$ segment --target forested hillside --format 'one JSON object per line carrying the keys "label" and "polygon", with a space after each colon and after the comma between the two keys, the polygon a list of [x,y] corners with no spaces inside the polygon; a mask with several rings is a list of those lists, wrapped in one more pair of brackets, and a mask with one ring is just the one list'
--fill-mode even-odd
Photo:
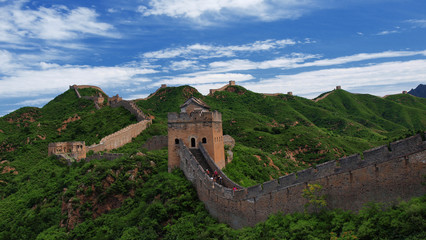
{"label": "forested hillside", "polygon": [[[137,105],[145,112],[155,117],[153,124],[132,142],[114,151],[124,153],[124,157],[111,161],[102,160],[82,161],[68,166],[53,157],[47,157],[47,143],[62,141],[86,141],[86,145],[99,142],[101,138],[135,122],[136,118],[123,108],[111,108],[107,106],[97,111],[92,101],[77,98],[73,90],[68,90],[54,99],[42,108],[23,108],[0,118],[0,239],[331,239],[350,239],[354,236],[363,239],[424,239],[426,235],[426,205],[424,197],[386,209],[379,204],[373,204],[357,214],[335,210],[310,214],[274,215],[267,221],[252,228],[234,230],[210,217],[197,197],[194,189],[179,170],[167,173],[167,150],[148,151],[140,146],[153,135],[167,135],[167,112],[179,112],[179,106],[190,96],[199,97],[214,109],[222,112],[224,134],[228,134],[235,138],[234,159],[224,170],[234,180],[245,187],[275,178],[310,166],[375,147],[426,130],[426,100],[403,94],[381,98],[370,95],[352,94],[343,90],[336,90],[318,102],[290,95],[267,96],[249,91],[239,86],[232,86],[211,96],[203,96],[190,86],[162,88],[150,99],[138,101]],[[88,96],[99,94],[94,89],[81,89],[80,94]]]}
{"label": "forested hillside", "polygon": [[382,98],[370,95],[352,94],[343,90],[336,90],[332,92],[325,98],[317,102],[307,99],[290,95],[267,96],[249,91],[239,86],[229,86],[225,91],[215,92],[213,96],[203,96],[194,89],[188,86],[184,86],[177,88],[169,88],[161,89],[156,95],[145,101],[139,101],[138,105],[145,111],[157,117],[157,121],[167,122],[167,112],[179,112],[179,107],[189,96],[193,95],[200,98],[214,109],[222,113],[223,123],[223,132],[235,138],[237,144],[234,150],[234,160],[226,167],[225,172],[234,180],[244,186],[249,186],[269,180],[316,164],[357,153],[373,147],[386,144],[397,139],[412,135],[417,132],[424,131],[426,126],[426,100],[403,94]]}

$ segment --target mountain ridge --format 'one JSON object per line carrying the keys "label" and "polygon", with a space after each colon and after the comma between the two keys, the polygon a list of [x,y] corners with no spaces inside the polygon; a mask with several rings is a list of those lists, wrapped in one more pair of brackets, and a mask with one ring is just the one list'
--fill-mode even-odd
{"label": "mountain ridge", "polygon": [[[236,84],[209,96],[203,96],[194,88],[187,86],[162,88],[148,99],[134,102],[144,111],[154,117],[152,125],[130,143],[111,152],[121,152],[124,156],[113,161],[93,160],[89,162],[83,161],[67,166],[56,159],[47,157],[47,143],[54,141],[84,140],[89,143],[97,142],[103,137],[136,121],[135,117],[123,108],[111,108],[107,106],[96,110],[92,101],[77,98],[75,92],[67,90],[42,108],[23,108],[0,118],[0,166],[11,171],[0,174],[0,216],[0,239],[18,239],[57,235],[62,239],[102,237],[108,239],[116,239],[126,235],[155,239],[160,237],[174,239],[170,236],[178,234],[177,228],[183,227],[181,234],[186,235],[191,228],[184,228],[185,224],[206,224],[197,226],[202,230],[209,226],[232,235],[232,231],[223,225],[215,225],[214,220],[207,215],[194,190],[180,171],[167,174],[167,150],[148,151],[140,147],[151,136],[167,134],[167,112],[177,112],[181,104],[190,96],[199,97],[213,109],[222,112],[224,134],[228,134],[235,138],[234,159],[224,170],[234,181],[244,186],[250,186],[283,176],[302,169],[388,143],[426,129],[425,101],[403,94],[384,99],[369,95],[352,94],[342,90],[335,90],[319,102],[287,94],[269,96],[252,92]],[[60,219],[74,219],[74,229],[59,228]],[[98,94],[90,90],[79,89],[82,95]],[[114,206],[115,210],[97,211],[106,206]],[[108,228],[110,233],[103,233],[100,226]]]}

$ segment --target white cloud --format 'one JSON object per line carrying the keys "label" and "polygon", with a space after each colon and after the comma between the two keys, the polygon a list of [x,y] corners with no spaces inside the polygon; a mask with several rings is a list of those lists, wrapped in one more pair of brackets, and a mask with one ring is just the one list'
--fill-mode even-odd
{"label": "white cloud", "polygon": [[34,10],[29,8],[25,8],[24,1],[16,1],[0,8],[0,41],[16,44],[23,43],[27,40],[38,39],[52,41],[69,41],[74,39],[78,39],[90,36],[119,37],[118,35],[112,32],[114,29],[112,25],[97,21],[97,13],[93,10],[88,8],[82,7],[71,9],[61,5],[55,5],[49,8],[41,7]]}
{"label": "white cloud", "polygon": [[27,100],[17,103],[13,104],[15,105],[24,106],[41,106],[52,100],[52,98],[40,98],[36,99],[33,99]]}
{"label": "white cloud", "polygon": [[210,70],[208,71],[215,72],[222,72],[237,71],[248,70],[261,69],[282,68],[287,69],[299,67],[300,64],[309,59],[314,58],[318,58],[318,55],[297,54],[293,54],[289,56],[285,56],[277,58],[271,60],[267,60],[260,62],[254,62],[250,60],[244,59],[235,59],[227,61],[221,61],[213,62],[209,64]]}
{"label": "white cloud", "polygon": [[340,57],[332,59],[323,59],[312,62],[308,62],[297,66],[298,67],[322,66],[329,66],[349,63],[368,60],[384,58],[388,58],[405,57],[418,55],[422,55],[426,56],[426,51],[384,51],[386,52],[376,53],[362,53],[349,56]]}
{"label": "white cloud", "polygon": [[3,77],[0,81],[0,95],[3,98],[25,96],[38,96],[43,94],[56,93],[62,91],[70,85],[76,84],[79,85],[95,85],[105,87],[111,87],[124,86],[136,82],[148,82],[149,80],[140,77],[141,75],[155,73],[155,70],[147,69],[123,67],[101,67],[79,66],[66,65],[62,66],[55,64],[41,63],[43,70],[17,70],[13,76]]}
{"label": "white cloud", "polygon": [[8,74],[12,73],[14,69],[22,67],[22,65],[20,64],[14,59],[13,54],[6,50],[0,50],[0,75],[3,74]]}
{"label": "white cloud", "polygon": [[386,35],[398,33],[400,32],[397,30],[387,30],[380,32],[375,35]]}
{"label": "white cloud", "polygon": [[186,18],[194,20],[203,25],[209,24],[213,24],[215,20],[231,19],[232,16],[243,17],[248,17],[265,21],[271,21],[279,19],[294,19],[314,9],[328,8],[332,6],[331,1],[327,0],[318,1],[308,0],[220,0],[150,0],[147,6],[139,6],[138,11],[145,16],[158,15],[163,15],[175,18]]}
{"label": "white cloud", "polygon": [[248,74],[232,73],[218,74],[214,74],[192,73],[194,74],[189,74],[177,76],[171,76],[160,80],[155,83],[151,84],[150,87],[156,87],[161,84],[174,85],[184,85],[188,84],[195,87],[199,85],[208,84],[221,83],[221,84],[229,82],[230,80],[234,80],[240,82],[242,82],[255,79],[252,75]]}
{"label": "white cloud", "polygon": [[[367,92],[377,95],[388,94],[384,92],[373,92],[369,91],[368,87],[394,85],[404,83],[422,83],[426,77],[426,60],[413,60],[403,62],[399,61],[393,62],[388,62],[362,67],[337,68],[306,72],[292,75],[279,75],[273,78],[263,80],[256,82],[243,83],[241,84],[251,90],[258,92],[272,93],[281,92],[286,92],[291,91],[297,95],[314,98],[319,93],[332,90],[337,85],[341,85],[343,89],[363,88]],[[400,89],[395,92],[400,92]]]}
{"label": "white cloud", "polygon": [[414,25],[415,27],[426,28],[426,19],[410,19],[412,20],[408,20],[406,21]]}
{"label": "white cloud", "polygon": [[377,59],[386,58],[408,57],[410,56],[421,55],[426,56],[426,51],[386,51],[379,53],[363,53],[330,59],[322,59],[310,62],[306,62],[306,60],[320,58],[320,55],[294,53],[289,56],[286,56],[270,60],[266,60],[261,62],[255,62],[245,59],[235,59],[227,61],[220,61],[209,63],[210,72],[223,72],[262,69],[280,68],[285,69],[292,69],[306,67],[321,67],[345,64],[355,62]]}
{"label": "white cloud", "polygon": [[199,63],[198,61],[184,60],[182,61],[172,61],[170,65],[170,69],[176,71],[181,70],[190,69],[194,70],[199,69]]}
{"label": "white cloud", "polygon": [[240,45],[220,46],[202,44],[196,43],[198,44],[189,45],[184,47],[170,48],[158,51],[148,52],[141,55],[141,57],[149,59],[168,59],[180,57],[190,59],[204,59],[224,57],[230,57],[235,56],[237,52],[251,52],[268,51],[276,49],[280,49],[290,45],[294,45],[297,43],[291,39],[285,39],[279,40],[269,39],[262,41],[257,41],[252,43]]}

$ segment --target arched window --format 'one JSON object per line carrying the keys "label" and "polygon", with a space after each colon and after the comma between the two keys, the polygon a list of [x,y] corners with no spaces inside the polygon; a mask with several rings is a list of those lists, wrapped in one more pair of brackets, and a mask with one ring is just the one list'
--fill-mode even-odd
{"label": "arched window", "polygon": [[202,143],[207,143],[207,139],[205,137],[203,138],[202,139]]}
{"label": "arched window", "polygon": [[192,148],[196,147],[196,142],[195,138],[191,138],[191,146]]}
{"label": "arched window", "polygon": [[175,144],[179,144],[179,139],[176,138],[175,140]]}

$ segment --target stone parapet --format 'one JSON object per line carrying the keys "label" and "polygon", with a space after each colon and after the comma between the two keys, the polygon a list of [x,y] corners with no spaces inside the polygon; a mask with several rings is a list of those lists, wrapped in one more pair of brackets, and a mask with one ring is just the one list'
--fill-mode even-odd
{"label": "stone parapet", "polygon": [[214,112],[193,112],[189,114],[185,112],[181,112],[179,113],[174,112],[168,113],[168,123],[194,123],[207,121],[212,122],[220,122],[222,121],[222,117],[221,113],[217,111],[212,111]]}
{"label": "stone parapet", "polygon": [[117,107],[123,107],[129,111],[134,115],[136,116],[138,122],[139,121],[149,119],[137,106],[133,101],[132,101],[120,100],[122,101],[112,102],[111,101],[110,106],[114,108]]}
{"label": "stone parapet", "polygon": [[[301,194],[308,184],[318,183],[323,186],[323,191],[329,208],[338,208],[346,210],[358,211],[364,204],[372,201],[379,202],[394,202],[400,200],[407,200],[413,197],[422,195],[426,193],[426,186],[422,185],[426,171],[426,143],[419,134],[418,135],[389,144],[390,147],[384,146],[365,151],[362,158],[358,154],[317,165],[316,168],[310,168],[254,186],[246,188],[239,188],[236,192],[227,186],[232,186],[232,179],[225,187],[212,182],[192,154],[182,142],[179,146],[180,167],[184,172],[186,177],[195,185],[200,200],[204,202],[209,212],[220,221],[228,224],[235,228],[239,228],[247,226],[253,226],[258,222],[266,220],[270,214],[278,212],[288,213],[303,211],[304,205],[307,201]],[[203,156],[209,159],[207,152],[202,150]],[[210,160],[211,167],[216,169],[214,164]],[[221,176],[225,176],[221,171]]]}
{"label": "stone parapet", "polygon": [[210,168],[214,171],[217,171],[220,177],[221,175],[223,179],[222,181],[224,186],[228,188],[231,188],[236,187],[239,189],[243,189],[243,187],[238,184],[234,182],[224,174],[220,167],[217,166],[217,165],[208,153],[203,144],[200,141],[199,146],[199,148],[202,154]]}
{"label": "stone parapet", "polygon": [[168,136],[153,136],[153,137],[147,140],[142,146],[142,148],[144,148],[150,151],[154,150],[158,150],[168,146]]}
{"label": "stone parapet", "polygon": [[87,147],[87,151],[93,150],[95,152],[114,149],[122,146],[126,144],[131,142],[133,138],[137,136],[151,124],[153,120],[143,120],[143,121],[130,125],[120,130],[101,139],[100,143],[91,145]]}

